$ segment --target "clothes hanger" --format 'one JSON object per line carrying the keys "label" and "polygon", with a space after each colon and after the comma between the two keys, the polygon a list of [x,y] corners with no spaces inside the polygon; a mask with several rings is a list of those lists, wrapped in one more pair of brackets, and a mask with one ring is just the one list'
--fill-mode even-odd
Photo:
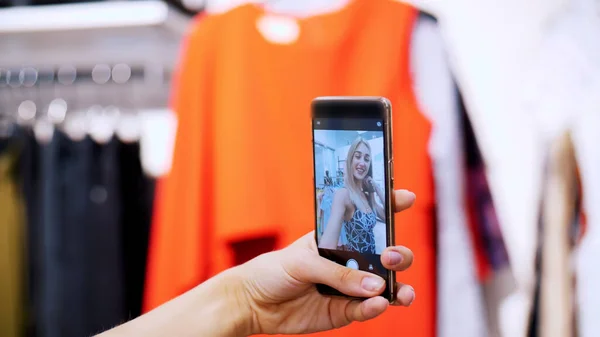
{"label": "clothes hanger", "polygon": [[69,91],[73,93],[71,105],[75,108],[68,109],[64,120],[61,124],[61,129],[69,139],[76,142],[84,140],[86,138],[88,130],[88,120],[86,116],[86,109],[85,102],[76,88],[76,84],[79,80],[78,76],[78,72],[76,68],[72,66],[65,66],[58,69],[56,80],[56,85],[60,86],[63,92]]}
{"label": "clothes hanger", "polygon": [[326,13],[335,11],[340,9],[347,5],[351,0],[306,0],[302,1],[292,0],[207,0],[205,10],[210,13],[222,13],[242,5],[249,4],[259,5],[271,12],[275,14],[279,14],[290,15],[300,17]]}
{"label": "clothes hanger", "polygon": [[[20,77],[21,87],[28,99],[22,102],[19,108],[18,116],[22,124],[32,127],[35,139],[41,144],[47,144],[52,140],[55,129],[54,124],[48,116],[48,109],[49,105],[42,95],[44,86],[49,83],[42,83],[37,69],[31,68],[25,68],[20,71]],[[53,86],[53,82],[50,82],[49,86]]]}
{"label": "clothes hanger", "polygon": [[115,134],[121,113],[120,101],[123,94],[122,89],[122,84],[126,82],[132,74],[129,67],[120,65],[112,67],[107,64],[97,64],[92,72],[93,81],[98,87],[97,92],[99,93],[97,99],[102,105],[99,109],[90,109],[89,121],[90,129],[89,128],[90,137],[99,144],[108,144]]}
{"label": "clothes hanger", "polygon": [[113,79],[120,84],[119,90],[121,93],[119,97],[120,101],[119,103],[120,115],[116,127],[115,133],[119,140],[125,143],[131,143],[139,141],[140,135],[141,121],[132,97],[135,97],[135,82],[131,77],[132,72],[130,66],[125,64],[117,64],[113,69]]}

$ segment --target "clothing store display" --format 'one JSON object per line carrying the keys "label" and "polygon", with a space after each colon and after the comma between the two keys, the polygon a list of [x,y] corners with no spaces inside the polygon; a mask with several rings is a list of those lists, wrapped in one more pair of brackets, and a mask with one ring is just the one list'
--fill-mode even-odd
{"label": "clothing store display", "polygon": [[[154,176],[160,175],[169,165],[168,140],[174,128],[172,115],[166,106],[172,66],[177,54],[176,50],[189,19],[162,1],[73,4],[80,0],[12,0],[21,6],[0,11],[1,50],[0,67],[0,160],[4,161],[8,148],[14,154],[16,167],[7,183],[3,165],[0,169],[0,232],[5,235],[0,236],[0,336],[13,337],[13,327],[5,328],[5,322],[22,321],[20,337],[68,336],[92,336],[136,317],[141,313],[147,261],[147,249],[154,194]],[[4,261],[16,259],[13,251],[18,242],[13,226],[6,228],[4,220],[19,209],[3,212],[13,194],[5,190],[7,184],[15,184],[15,189],[22,195],[25,217],[23,221],[23,272],[19,280],[20,292],[4,293],[5,281],[14,284],[13,273],[4,269]],[[2,310],[14,304],[13,299],[19,300],[18,317]],[[19,130],[9,136],[7,126]],[[59,2],[71,4],[54,6]]]}
{"label": "clothing store display", "polygon": [[[25,261],[25,222],[22,198],[15,178],[18,171],[16,150],[8,144],[0,154],[0,288],[0,335],[7,337],[22,337],[25,330],[24,297],[26,290],[24,286],[26,268]],[[7,142],[4,138],[0,142]]]}
{"label": "clothing store display", "polygon": [[538,336],[559,337],[576,336],[574,328],[574,285],[571,252],[574,245],[575,222],[579,218],[577,165],[571,138],[569,134],[564,134],[552,143],[548,159],[547,174],[541,207],[540,270],[540,284],[538,304],[537,323]]}
{"label": "clothing store display", "polygon": [[118,198],[116,177],[112,167],[115,162],[115,144],[110,144],[105,147],[95,144],[89,138],[79,142],[72,141],[60,132],[55,132],[51,143],[41,145],[42,180],[40,198],[41,231],[43,243],[41,279],[37,281],[42,287],[39,304],[41,308],[39,333],[43,336],[82,336],[101,330],[106,326],[117,324],[126,318],[123,302],[123,288],[120,243]]}
{"label": "clothing store display", "polygon": [[76,142],[59,130],[55,130],[52,139],[46,143],[39,143],[31,129],[23,130],[19,141],[24,144],[18,154],[20,174],[15,178],[23,192],[27,217],[28,284],[27,289],[28,336],[85,336],[93,334],[137,316],[141,313],[142,291],[144,282],[147,245],[152,210],[154,181],[143,173],[140,160],[139,143],[124,143],[114,138],[103,144],[96,143],[89,137]]}
{"label": "clothing store display", "polygon": [[[442,1],[414,0],[402,0],[412,3],[436,16],[452,63],[452,70],[466,103],[486,165],[486,173],[505,244],[510,260],[510,269],[517,282],[517,288],[506,300],[502,301],[499,316],[503,336],[522,337],[526,335],[535,282],[534,264],[537,235],[537,216],[542,180],[544,151],[539,125],[531,115],[548,96],[535,100],[526,99],[525,85],[530,77],[528,70],[540,61],[536,51],[551,17],[560,11],[566,2],[562,0],[554,1],[524,2],[517,0],[487,0],[475,2],[462,0]],[[548,113],[543,109],[539,109],[540,114]],[[546,76],[539,79],[547,82]]]}
{"label": "clothing store display", "polygon": [[[225,270],[244,263],[261,254],[285,247],[316,228],[321,236],[329,220],[335,191],[344,186],[345,158],[336,158],[341,145],[326,137],[311,140],[310,103],[317,96],[383,96],[391,100],[393,111],[393,188],[416,192],[416,204],[395,216],[395,242],[414,251],[413,266],[397,275],[398,281],[415,287],[416,299],[409,308],[393,306],[376,319],[310,335],[334,337],[596,337],[600,335],[600,149],[600,0],[521,1],[517,0],[274,0],[169,0],[132,6],[93,0],[102,20],[85,20],[67,13],[80,11],[79,0],[0,0],[0,21],[0,130],[0,337],[88,337],[144,314]],[[386,225],[375,213],[357,208],[350,219],[342,222],[337,249],[379,253],[385,248]],[[186,37],[177,61],[175,55],[185,31]]]}
{"label": "clothing store display", "polygon": [[547,33],[540,47],[538,61],[534,69],[540,80],[531,84],[538,99],[544,103],[543,109],[539,109],[539,119],[547,122],[549,116],[559,115],[560,122],[554,128],[562,132],[565,127],[569,127],[572,136],[582,183],[582,201],[585,214],[585,230],[574,251],[576,286],[575,296],[577,305],[576,326],[580,337],[597,336],[600,330],[600,321],[597,316],[600,303],[598,257],[600,253],[600,211],[598,207],[600,203],[600,153],[597,149],[600,139],[600,61],[600,42],[596,33],[600,28],[599,3],[592,0],[574,0],[568,2],[555,16],[548,26]]}
{"label": "clothing store display", "polygon": [[[312,181],[310,103],[314,97],[324,95],[379,95],[389,97],[394,107],[394,187],[412,190],[419,196],[412,208],[396,216],[396,243],[410,247],[418,258],[410,269],[402,273],[402,282],[413,285],[419,297],[409,310],[394,307],[372,322],[356,323],[346,328],[321,334],[329,336],[377,336],[393,334],[397,331],[413,337],[434,336],[436,331],[435,246],[432,168],[428,153],[430,124],[417,108],[409,72],[409,48],[416,12],[413,8],[399,3],[380,0],[356,0],[336,12],[299,19],[268,13],[254,4],[247,4],[216,15],[204,15],[197,20],[186,42],[174,92],[174,109],[179,119],[172,169],[158,184],[150,246],[144,310],[148,311],[234,264],[230,242],[265,237],[277,237],[277,248],[285,246],[313,229],[314,214],[305,210],[314,208]],[[291,29],[288,34],[279,35],[282,25]]]}
{"label": "clothing store display", "polygon": [[[599,97],[597,83],[600,73],[600,41],[597,36],[600,20],[597,1],[589,0],[527,2],[490,0],[474,3],[458,0],[447,2],[439,1],[409,0],[439,17],[453,63],[453,69],[468,100],[469,112],[473,118],[486,160],[490,167],[489,176],[513,271],[519,283],[514,299],[506,302],[504,313],[506,323],[505,336],[524,336],[530,302],[535,284],[533,262],[537,237],[537,214],[532,211],[538,209],[546,142],[570,125],[579,123],[579,115],[591,113],[598,116],[597,105],[593,112],[582,107],[592,97]],[[596,309],[600,304],[600,292],[596,290],[600,274],[593,265],[598,252],[592,248],[599,240],[593,243],[584,236],[577,250],[578,272],[587,277],[578,277],[578,286],[589,285],[589,292],[585,295],[578,290],[578,303],[590,309],[581,311],[580,324],[589,328],[580,330],[583,336],[596,336],[600,327]],[[586,147],[587,151],[579,153],[584,189],[595,189],[586,182],[585,172],[594,172],[592,167],[584,168],[583,157],[589,157],[593,150],[575,140],[576,148]],[[485,27],[485,35],[472,27]],[[597,123],[589,126],[597,135]],[[588,192],[584,191],[584,204],[588,203]],[[505,24],[508,17],[511,22],[510,27]],[[580,137],[574,132],[574,139]]]}
{"label": "clothing store display", "polygon": [[433,160],[436,192],[437,212],[437,242],[438,248],[437,265],[438,275],[437,279],[438,299],[437,314],[438,324],[437,337],[475,337],[488,336],[482,294],[475,262],[475,251],[469,228],[466,193],[465,157],[462,135],[462,112],[459,108],[459,98],[450,70],[442,39],[435,19],[422,13],[417,22],[412,40],[411,57],[412,72],[415,90],[422,110],[432,121],[432,134],[429,148]]}

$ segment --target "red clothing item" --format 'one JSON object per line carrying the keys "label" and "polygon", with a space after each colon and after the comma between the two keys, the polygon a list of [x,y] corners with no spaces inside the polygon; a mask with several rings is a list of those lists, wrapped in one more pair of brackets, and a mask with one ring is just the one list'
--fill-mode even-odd
{"label": "red clothing item", "polygon": [[418,297],[410,309],[393,308],[376,320],[321,334],[329,336],[384,336],[400,334],[413,337],[433,337],[435,332],[435,250],[433,216],[433,181],[428,149],[430,124],[418,110],[409,73],[409,48],[416,11],[405,4],[384,0],[356,0],[338,12],[296,20],[300,29],[299,39],[289,44],[277,44],[266,40],[257,28],[257,23],[265,13],[260,7],[248,4],[218,15],[205,15],[192,29],[182,58],[173,103],[179,123],[171,172],[157,185],[156,210],[151,236],[145,306],[147,311],[187,290],[219,272],[234,265],[237,259],[231,242],[268,237],[277,237],[275,249],[287,245],[314,228],[310,102],[314,97],[329,95],[375,95],[388,97],[393,103],[394,131],[395,187],[413,190],[418,196],[413,208],[396,216],[396,243],[411,247],[416,257],[412,269],[398,275],[399,280],[414,286]]}

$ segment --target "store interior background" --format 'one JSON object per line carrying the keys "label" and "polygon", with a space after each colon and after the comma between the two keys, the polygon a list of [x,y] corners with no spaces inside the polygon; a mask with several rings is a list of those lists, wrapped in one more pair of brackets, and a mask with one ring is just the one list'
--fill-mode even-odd
{"label": "store interior background", "polygon": [[315,175],[315,179],[318,185],[324,185],[325,181],[325,171],[329,172],[330,177],[337,177],[337,171],[345,172],[345,167],[346,155],[351,144],[357,137],[361,137],[369,142],[372,151],[373,169],[373,179],[381,186],[383,186],[383,147],[383,142],[382,133],[378,132],[362,131],[358,132],[354,131],[323,131],[317,130],[314,137],[316,143],[315,148],[317,152],[314,156],[321,155],[323,160],[316,160]]}
{"label": "store interior background", "polygon": [[[433,122],[429,151],[438,181],[450,179],[455,184],[437,184],[437,282],[436,337],[526,337],[588,337],[600,335],[600,270],[596,265],[600,250],[600,2],[596,0],[408,0],[423,15],[411,47],[414,91],[425,114]],[[141,314],[155,182],[169,173],[178,129],[177,113],[169,108],[176,73],[186,35],[199,15],[220,15],[250,1],[275,13],[255,28],[277,43],[295,34],[279,17],[304,17],[333,12],[347,5],[348,0],[273,1],[213,0],[65,1],[55,0],[0,0],[0,232],[0,269],[0,300],[0,336],[84,336]],[[455,211],[458,206],[443,206],[439,198],[453,199],[457,190],[466,188],[465,178],[445,169],[460,162],[461,135],[452,133],[459,123],[444,112],[465,110],[484,164],[485,177],[511,265],[482,287],[483,295],[472,295],[473,285],[452,277],[476,272],[462,266],[475,263],[467,248],[467,230],[451,226],[465,221]],[[555,220],[567,216],[552,204],[579,205],[570,228],[551,233],[539,231],[540,213],[555,214]],[[539,310],[539,320],[532,324],[533,296],[543,275],[558,276],[546,285],[556,292],[555,303]],[[90,295],[73,282],[71,294],[53,294],[49,283],[36,283],[42,276],[61,283],[63,273],[76,275],[100,292]],[[576,192],[545,176],[550,172],[575,172],[570,163],[574,152],[582,192]],[[54,231],[84,240],[65,249],[40,241],[37,235],[51,236]],[[14,162],[6,154],[14,140],[28,150],[28,160],[8,169]],[[557,262],[536,273],[539,250],[554,250]],[[25,177],[24,192],[7,180],[8,174]],[[69,261],[54,273],[50,264],[58,258]],[[33,216],[41,225],[33,227],[18,214]],[[42,292],[49,295],[39,303],[25,299]],[[571,230],[582,237],[573,243],[565,238]],[[26,205],[11,203],[23,192]],[[460,91],[461,107],[455,107],[455,89]],[[58,307],[47,304],[53,299],[67,299]],[[65,137],[57,147],[52,137],[59,133]],[[470,303],[467,309],[456,309],[457,303]],[[573,148],[565,151],[565,136]],[[539,324],[534,333],[526,327]],[[115,263],[121,271],[112,275]],[[502,289],[491,295],[489,288]],[[68,323],[59,317],[73,317]],[[105,322],[100,327],[89,322]],[[78,179],[85,172],[85,183]],[[539,242],[550,242],[541,249]],[[20,275],[21,268],[31,271]]]}

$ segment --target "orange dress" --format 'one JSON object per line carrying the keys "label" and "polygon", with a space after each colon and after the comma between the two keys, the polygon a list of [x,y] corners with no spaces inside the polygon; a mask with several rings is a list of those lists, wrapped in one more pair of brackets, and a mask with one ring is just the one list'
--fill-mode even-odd
{"label": "orange dress", "polygon": [[433,337],[435,332],[435,255],[433,178],[428,149],[430,124],[418,109],[409,74],[409,51],[411,35],[417,12],[405,4],[384,0],[355,0],[338,12],[296,20],[301,30],[298,39],[292,44],[276,44],[265,39],[257,28],[257,21],[265,14],[262,8],[251,4],[241,6],[221,14],[206,15],[197,21],[189,35],[182,58],[172,104],[179,118],[172,169],[157,185],[156,212],[152,226],[144,307],[147,311],[187,290],[219,272],[235,264],[236,258],[232,243],[271,236],[276,238],[275,248],[282,248],[314,228],[310,102],[314,97],[328,95],[378,95],[388,97],[393,103],[395,178],[395,187],[413,190],[418,196],[413,209],[397,215],[396,243],[408,246],[414,251],[415,261],[411,270],[397,275],[399,280],[413,285],[418,297],[411,308],[393,308],[375,320],[320,334],[324,336],[390,336]]}

